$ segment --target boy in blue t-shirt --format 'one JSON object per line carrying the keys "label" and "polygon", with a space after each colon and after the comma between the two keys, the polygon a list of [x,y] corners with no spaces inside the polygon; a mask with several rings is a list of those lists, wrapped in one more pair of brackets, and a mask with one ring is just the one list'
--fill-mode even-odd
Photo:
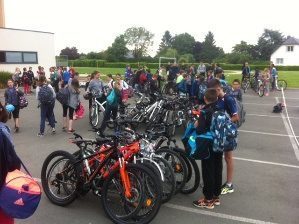
{"label": "boy in blue t-shirt", "polygon": [[[217,91],[218,97],[218,101],[217,105],[219,110],[223,110],[227,112],[231,118],[232,123],[233,122],[237,122],[239,119],[237,106],[235,101],[232,96],[229,95],[224,93],[223,88],[219,80],[216,79],[212,80],[208,83],[208,88],[215,88]],[[232,155],[233,149],[225,149],[224,155],[227,166],[227,178],[226,183],[222,185],[221,194],[233,193],[234,191],[233,185],[232,183],[234,167],[233,159]]]}
{"label": "boy in blue t-shirt", "polygon": [[240,86],[240,81],[239,79],[235,79],[232,84],[232,96],[236,98],[238,101],[242,102],[242,92]]}

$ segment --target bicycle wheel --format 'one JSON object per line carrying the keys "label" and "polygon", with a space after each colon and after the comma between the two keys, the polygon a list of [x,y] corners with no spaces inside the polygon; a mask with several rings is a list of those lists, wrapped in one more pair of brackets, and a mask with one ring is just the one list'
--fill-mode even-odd
{"label": "bicycle wheel", "polygon": [[281,91],[282,89],[285,90],[286,90],[287,86],[287,82],[284,80],[277,80],[277,90]]}
{"label": "bicycle wheel", "polygon": [[115,223],[133,224],[134,223],[149,223],[157,214],[160,208],[162,195],[162,189],[160,180],[155,175],[153,171],[140,164],[127,164],[126,168],[129,175],[129,179],[131,184],[132,198],[126,198],[124,194],[124,190],[118,170],[113,171],[105,181],[102,190],[102,202],[104,210],[107,216]]}
{"label": "bicycle wheel", "polygon": [[89,113],[89,117],[90,123],[93,128],[96,128],[98,124],[99,118],[99,113],[98,108],[94,103],[90,109]]}
{"label": "bicycle wheel", "polygon": [[260,85],[258,89],[258,95],[261,97],[265,96],[264,95],[265,89],[264,85]]}
{"label": "bicycle wheel", "polygon": [[177,153],[173,151],[168,149],[168,147],[160,147],[155,153],[158,155],[160,155],[169,163],[173,170],[175,175],[175,183],[176,185],[175,194],[179,192],[184,186],[187,180],[188,170],[187,165],[183,158]]}
{"label": "bicycle wheel", "polygon": [[54,204],[61,206],[65,206],[71,203],[75,200],[77,196],[77,192],[79,181],[79,173],[78,168],[74,165],[75,161],[74,156],[67,152],[63,151],[55,151],[48,156],[44,162],[42,167],[41,174],[41,180],[44,192],[50,201]]}
{"label": "bicycle wheel", "polygon": [[183,158],[186,163],[188,171],[187,178],[185,185],[180,191],[181,193],[185,194],[189,194],[195,192],[198,188],[200,184],[200,173],[199,168],[195,160],[194,159],[187,156],[185,150],[184,150],[180,148],[173,148],[173,151],[177,152]]}

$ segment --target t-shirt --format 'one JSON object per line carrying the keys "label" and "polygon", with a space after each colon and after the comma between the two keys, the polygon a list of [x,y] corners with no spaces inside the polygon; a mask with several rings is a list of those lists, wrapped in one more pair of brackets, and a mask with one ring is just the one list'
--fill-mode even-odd
{"label": "t-shirt", "polygon": [[181,82],[184,78],[183,75],[179,75],[177,78],[176,82],[177,84]]}
{"label": "t-shirt", "polygon": [[237,114],[238,113],[237,106],[235,100],[232,96],[225,94],[223,98],[219,98],[217,102],[217,108],[220,110],[226,111],[230,116],[231,117]]}

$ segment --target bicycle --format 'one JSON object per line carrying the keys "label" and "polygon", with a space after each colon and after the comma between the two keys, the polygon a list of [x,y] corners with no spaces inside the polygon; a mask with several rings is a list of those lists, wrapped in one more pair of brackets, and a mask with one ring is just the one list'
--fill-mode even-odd
{"label": "bicycle", "polygon": [[286,81],[282,79],[278,79],[278,76],[275,76],[274,79],[274,83],[272,83],[272,90],[276,89],[276,90],[280,91],[283,90],[281,89],[286,90],[287,86],[287,82]]}
{"label": "bicycle", "polygon": [[98,126],[99,122],[99,119],[101,113],[102,115],[105,111],[105,107],[106,101],[103,101],[102,104],[93,92],[92,94],[92,103],[91,107],[89,111],[89,121],[92,127],[95,128]]}
{"label": "bicycle", "polygon": [[246,93],[250,85],[250,74],[249,76],[245,76],[242,82],[241,86],[244,92],[245,93]]}

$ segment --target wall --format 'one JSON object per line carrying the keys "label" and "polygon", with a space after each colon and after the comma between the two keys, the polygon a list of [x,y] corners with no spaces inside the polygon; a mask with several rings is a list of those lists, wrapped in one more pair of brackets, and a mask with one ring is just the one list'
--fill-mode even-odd
{"label": "wall", "polygon": [[[287,49],[287,45],[282,45],[281,47],[274,52],[271,56],[271,60],[276,66],[276,58],[283,58],[283,64],[280,65],[288,66],[299,65],[299,45],[291,45],[295,47],[294,48],[293,52],[288,52]],[[277,65],[279,65],[278,63]]]}
{"label": "wall", "polygon": [[9,51],[30,51],[37,52],[38,58],[38,64],[6,64],[0,63],[0,70],[14,72],[16,67],[18,67],[22,70],[23,66],[28,68],[30,65],[35,73],[39,65],[44,67],[47,76],[49,76],[49,68],[56,65],[55,59],[54,38],[54,34],[52,33],[36,31],[21,30],[5,28],[0,28],[0,50]]}

